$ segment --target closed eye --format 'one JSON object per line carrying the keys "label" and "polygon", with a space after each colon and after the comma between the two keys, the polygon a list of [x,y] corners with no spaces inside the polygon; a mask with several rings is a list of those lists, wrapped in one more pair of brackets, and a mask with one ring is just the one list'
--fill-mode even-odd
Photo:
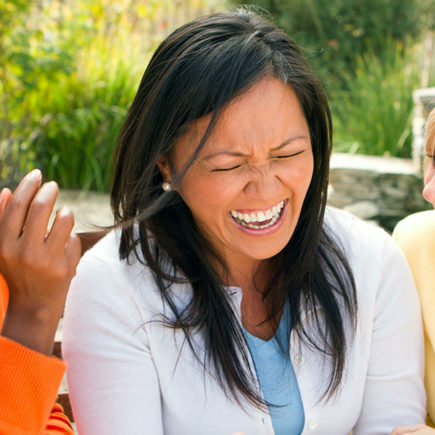
{"label": "closed eye", "polygon": [[281,155],[272,157],[272,158],[277,159],[285,159],[290,158],[301,154],[306,150],[301,150],[301,151],[291,154],[285,155]]}
{"label": "closed eye", "polygon": [[426,154],[425,153],[426,157],[433,159],[435,156],[435,154],[431,154],[427,153]]}
{"label": "closed eye", "polygon": [[241,167],[242,165],[240,164],[229,168],[220,168],[212,169],[211,172],[221,172],[234,170]]}

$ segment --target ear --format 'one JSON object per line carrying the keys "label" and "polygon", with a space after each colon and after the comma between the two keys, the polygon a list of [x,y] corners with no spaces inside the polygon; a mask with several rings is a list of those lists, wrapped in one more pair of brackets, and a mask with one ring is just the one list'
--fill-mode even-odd
{"label": "ear", "polygon": [[164,180],[171,183],[171,174],[169,162],[168,158],[164,155],[160,155],[157,161],[157,165],[161,173]]}

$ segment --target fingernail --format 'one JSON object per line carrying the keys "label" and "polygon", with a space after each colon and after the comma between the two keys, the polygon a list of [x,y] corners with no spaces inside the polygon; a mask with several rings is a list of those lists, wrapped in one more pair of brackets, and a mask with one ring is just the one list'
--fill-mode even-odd
{"label": "fingernail", "polygon": [[67,215],[71,214],[71,209],[67,206],[63,206],[59,211],[59,215],[63,216],[67,216]]}
{"label": "fingernail", "polygon": [[34,169],[27,175],[32,179],[38,179],[42,178],[42,174],[40,170],[41,169]]}
{"label": "fingernail", "polygon": [[58,188],[57,182],[53,181],[50,181],[45,184],[51,188]]}

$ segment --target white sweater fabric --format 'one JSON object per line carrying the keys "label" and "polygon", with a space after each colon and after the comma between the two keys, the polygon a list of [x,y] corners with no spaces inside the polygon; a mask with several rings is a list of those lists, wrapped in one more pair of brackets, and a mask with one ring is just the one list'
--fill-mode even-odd
{"label": "white sweater fabric", "polygon": [[[164,303],[149,269],[132,257],[130,264],[118,258],[119,232],[113,231],[87,252],[80,263],[68,296],[64,322],[63,354],[68,364],[67,375],[71,402],[79,433],[83,435],[181,435],[230,435],[237,431],[248,435],[272,435],[274,431],[268,412],[257,409],[242,397],[239,404],[225,394],[211,373],[203,369],[184,340],[184,332],[167,328],[159,321],[161,314],[171,315],[171,311]],[[355,333],[347,351],[345,372],[338,394],[328,401],[321,400],[329,373],[328,364],[323,355],[300,342],[293,332],[290,338],[290,354],[295,370],[305,412],[304,434],[346,435],[353,429],[353,435],[389,434],[396,425],[410,425],[424,422],[426,412],[423,379],[423,335],[419,302],[411,274],[401,251],[384,231],[339,210],[328,209],[325,221],[346,255],[355,279],[358,302],[358,321]],[[180,307],[184,306],[193,294],[188,284],[176,284],[172,288]],[[228,287],[228,296],[240,319],[241,288]],[[192,336],[200,354],[204,350],[202,335],[196,334]],[[302,320],[309,330],[313,317],[312,311],[302,313]],[[350,339],[350,325],[344,325]],[[322,318],[322,310],[318,307],[317,314]]]}

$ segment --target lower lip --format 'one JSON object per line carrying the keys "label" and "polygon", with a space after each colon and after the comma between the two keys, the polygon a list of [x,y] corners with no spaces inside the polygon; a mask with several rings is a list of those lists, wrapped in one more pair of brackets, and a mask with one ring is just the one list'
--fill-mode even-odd
{"label": "lower lip", "polygon": [[279,219],[272,225],[268,227],[261,229],[254,229],[245,227],[232,218],[230,214],[229,217],[234,224],[241,230],[248,234],[258,236],[263,236],[268,235],[278,230],[282,224],[285,218],[287,211],[288,200],[286,199],[282,210]]}

